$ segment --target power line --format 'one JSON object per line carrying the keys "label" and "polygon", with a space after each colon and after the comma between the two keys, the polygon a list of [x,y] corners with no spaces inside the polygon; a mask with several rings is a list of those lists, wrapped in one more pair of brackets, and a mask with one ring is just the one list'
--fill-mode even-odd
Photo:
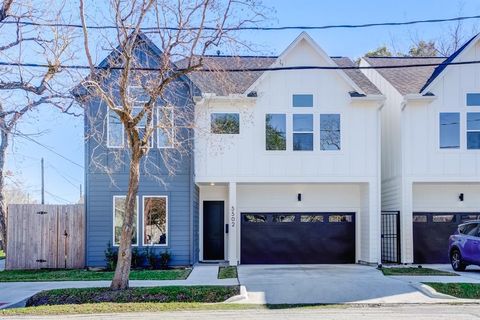
{"label": "power line", "polygon": [[61,197],[50,192],[46,190],[45,191],[45,192],[54,198],[61,201],[65,202],[69,204],[72,204],[72,202]]}
{"label": "power line", "polygon": [[43,144],[36,140],[22,133],[17,132],[16,135],[20,136],[44,148],[60,157],[69,162],[83,169],[84,167],[73,160],[70,159],[54,150],[54,149],[48,146]]}
{"label": "power line", "polygon": [[[291,70],[355,70],[388,69],[418,68],[423,67],[432,67],[458,65],[465,65],[480,64],[480,60],[472,60],[470,61],[447,62],[431,63],[403,64],[398,65],[356,66],[317,66],[313,65],[305,66],[273,67],[245,68],[236,68],[218,69],[208,68],[191,70],[191,72],[221,73],[254,72],[286,71]],[[0,66],[11,66],[37,68],[48,68],[52,66],[47,64],[27,63],[19,63],[1,62],[0,60]],[[136,71],[166,71],[162,68],[144,67],[133,67],[129,70]],[[90,69],[90,67],[86,65],[60,65],[59,68],[70,69]],[[99,70],[123,70],[125,67],[117,66],[95,66],[94,69]],[[178,68],[174,70],[180,72],[188,70],[183,68]]]}
{"label": "power line", "polygon": [[[396,22],[382,22],[376,23],[354,24],[323,25],[319,26],[291,26],[269,27],[254,26],[234,27],[230,27],[222,28],[223,31],[272,31],[295,30],[315,30],[338,29],[346,29],[363,28],[387,26],[403,26],[420,24],[452,22],[479,19],[480,15],[474,15],[472,16],[461,16],[450,18],[416,20]],[[19,24],[27,26],[50,27],[59,27],[82,28],[82,24],[60,23],[51,23],[20,20],[21,21],[7,21],[1,22],[7,24]],[[140,30],[153,32],[154,31],[196,31],[198,30],[217,31],[221,28],[208,26],[200,27],[173,27],[165,26],[163,27],[141,27]],[[110,29],[118,29],[118,26],[110,25],[105,25],[101,26],[86,26],[87,29],[95,30]],[[125,29],[131,30],[135,29],[135,27],[125,27]]]}

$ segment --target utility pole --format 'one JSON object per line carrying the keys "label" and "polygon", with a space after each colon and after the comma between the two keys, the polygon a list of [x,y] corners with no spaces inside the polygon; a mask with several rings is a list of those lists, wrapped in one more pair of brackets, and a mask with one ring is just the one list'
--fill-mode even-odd
{"label": "utility pole", "polygon": [[42,156],[41,161],[41,204],[45,204],[45,196],[44,179],[44,159]]}
{"label": "utility pole", "polygon": [[83,195],[82,192],[82,184],[80,184],[80,190],[79,188],[80,194],[80,202],[82,202]]}

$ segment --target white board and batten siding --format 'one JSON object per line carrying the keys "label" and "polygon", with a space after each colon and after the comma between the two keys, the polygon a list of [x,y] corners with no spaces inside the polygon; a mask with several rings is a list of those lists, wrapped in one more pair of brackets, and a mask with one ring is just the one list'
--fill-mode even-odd
{"label": "white board and batten siding", "polygon": [[[293,70],[264,74],[254,88],[258,97],[252,98],[234,96],[206,98],[196,109],[195,180],[200,186],[200,200],[224,200],[228,209],[228,183],[236,183],[236,198],[237,212],[259,211],[306,212],[355,212],[357,225],[357,260],[377,262],[379,254],[379,234],[380,204],[379,171],[380,101],[360,101],[352,99],[349,94],[354,88],[338,72],[331,70]],[[314,151],[293,151],[292,140],[293,131],[292,114],[314,114]],[[341,151],[320,151],[320,114],[341,114]],[[284,151],[266,151],[265,122],[266,114],[286,114],[286,127],[287,145]],[[283,66],[313,65],[328,65],[327,61],[306,41],[301,41],[280,59]],[[238,113],[240,117],[240,133],[235,135],[219,135],[210,133],[210,114],[226,112]],[[313,107],[292,107],[293,94],[313,94]],[[300,205],[296,197],[298,192],[303,194]],[[200,216],[202,221],[202,206],[200,206]]]}

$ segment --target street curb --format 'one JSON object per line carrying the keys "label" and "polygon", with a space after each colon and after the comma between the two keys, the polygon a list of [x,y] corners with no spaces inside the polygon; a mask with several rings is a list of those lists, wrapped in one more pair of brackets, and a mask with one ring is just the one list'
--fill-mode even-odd
{"label": "street curb", "polygon": [[241,287],[240,285],[240,294],[235,296],[231,297],[222,303],[235,303],[249,299],[248,298],[248,293],[246,287],[242,285]]}
{"label": "street curb", "polygon": [[459,298],[445,294],[437,292],[436,290],[429,286],[422,283],[409,283],[412,287],[431,298],[441,299],[458,300],[459,300]]}

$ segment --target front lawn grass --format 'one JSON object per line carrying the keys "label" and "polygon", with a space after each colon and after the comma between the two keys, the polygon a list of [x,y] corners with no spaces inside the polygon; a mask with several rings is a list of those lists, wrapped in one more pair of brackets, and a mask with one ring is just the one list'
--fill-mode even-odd
{"label": "front lawn grass", "polygon": [[407,267],[392,267],[390,268],[382,268],[381,270],[385,276],[391,276],[458,276],[458,274],[451,272],[438,270],[429,268]]}
{"label": "front lawn grass", "polygon": [[237,267],[235,266],[221,266],[220,268],[219,266],[218,279],[224,279],[237,278]]}
{"label": "front lawn grass", "polygon": [[81,304],[104,303],[128,303],[151,302],[171,303],[175,302],[188,303],[198,302],[203,303],[213,303],[222,302],[233,296],[238,295],[240,291],[239,286],[167,286],[165,287],[135,287],[124,290],[112,290],[109,288],[88,288],[58,289],[43,291],[29,298],[26,304],[27,307],[47,305]]}
{"label": "front lawn grass", "polygon": [[438,292],[460,298],[471,299],[480,299],[480,284],[474,283],[433,283],[427,282],[423,283],[433,288]]}
{"label": "front lawn grass", "polygon": [[[84,281],[107,280],[112,280],[114,272],[112,271],[90,271],[83,269],[74,269],[60,270],[42,269],[40,270],[6,270],[0,272],[0,282],[21,282],[38,281]],[[169,270],[132,270],[130,274],[130,280],[183,280],[187,278],[191,271],[191,269],[173,269]]]}

